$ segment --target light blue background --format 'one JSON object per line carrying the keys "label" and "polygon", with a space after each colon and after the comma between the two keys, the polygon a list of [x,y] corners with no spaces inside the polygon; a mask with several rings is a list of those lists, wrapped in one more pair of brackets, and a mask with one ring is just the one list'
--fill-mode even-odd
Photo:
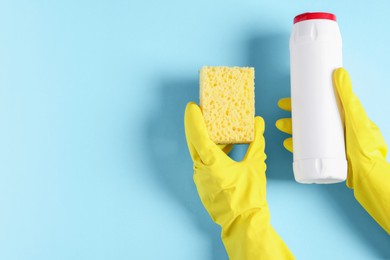
{"label": "light blue background", "polygon": [[[220,230],[210,219],[199,200],[192,178],[192,165],[184,139],[183,118],[185,103],[198,99],[198,70],[202,65],[254,66],[256,70],[256,114],[264,116],[266,123],[268,177],[267,194],[274,226],[298,259],[390,259],[390,238],[360,206],[344,183],[335,185],[301,185],[294,182],[291,168],[292,156],[282,148],[282,142],[286,136],[275,129],[274,121],[289,114],[277,109],[277,99],[289,95],[289,63],[288,40],[294,16],[305,11],[327,11],[337,14],[344,42],[344,65],[350,71],[355,90],[373,121],[379,125],[386,140],[390,140],[389,100],[390,94],[390,61],[389,3],[385,1],[262,1],[258,0],[232,1],[22,1],[0,2],[0,259],[228,259],[218,234]],[[235,150],[235,156],[241,157],[244,147]]]}

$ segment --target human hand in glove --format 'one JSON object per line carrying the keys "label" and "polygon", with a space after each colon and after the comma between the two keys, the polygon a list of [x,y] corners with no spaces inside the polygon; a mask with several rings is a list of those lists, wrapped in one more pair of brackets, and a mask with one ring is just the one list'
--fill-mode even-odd
{"label": "human hand in glove", "polygon": [[[345,125],[345,137],[348,166],[347,186],[354,190],[355,197],[359,202],[378,223],[390,234],[390,165],[386,160],[387,146],[379,129],[368,117],[363,107],[358,98],[352,91],[352,83],[348,73],[345,69],[339,68],[334,71],[333,76],[333,83],[342,105],[343,109]],[[292,134],[292,127],[291,118],[283,118],[276,121],[276,127],[284,133]],[[284,98],[278,101],[278,106],[284,110],[291,111],[291,102],[290,98]],[[286,149],[293,153],[292,138],[287,138],[283,143]]]}
{"label": "human hand in glove", "polygon": [[195,103],[190,102],[187,106],[185,113],[185,129],[188,146],[194,165],[194,181],[202,202],[213,221],[222,227],[222,239],[230,259],[248,260],[253,259],[289,259],[294,258],[285,244],[272,227],[270,223],[270,215],[266,199],[266,178],[265,173],[266,169],[265,158],[264,121],[261,117],[255,117],[255,140],[250,144],[244,159],[240,162],[236,162],[225,153],[224,149],[229,150],[230,147],[221,148],[210,140],[206,128],[201,110]]}

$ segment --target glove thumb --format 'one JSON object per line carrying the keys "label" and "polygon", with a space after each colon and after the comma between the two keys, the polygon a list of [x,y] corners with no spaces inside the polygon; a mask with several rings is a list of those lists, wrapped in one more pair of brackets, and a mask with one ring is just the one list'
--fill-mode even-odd
{"label": "glove thumb", "polygon": [[265,160],[266,156],[264,151],[265,147],[265,141],[264,137],[265,123],[263,118],[259,116],[258,116],[256,117],[255,118],[255,135],[254,140],[249,146],[246,154],[244,160],[249,159]]}
{"label": "glove thumb", "polygon": [[339,68],[334,71],[333,78],[334,86],[340,99],[344,112],[346,148],[348,163],[348,172],[347,187],[354,188],[354,175],[363,169],[372,164],[373,159],[385,159],[387,152],[387,146],[379,129],[368,117],[361,103],[356,95],[352,92],[352,83],[348,73],[345,69]]}
{"label": "glove thumb", "polygon": [[336,89],[344,110],[346,139],[347,152],[351,147],[347,147],[353,145],[352,149],[356,150],[358,147],[361,153],[368,155],[366,157],[372,157],[377,156],[382,158],[386,158],[387,150],[387,146],[379,129],[369,118],[357,96],[352,92],[352,83],[348,72],[343,68],[339,68],[334,71],[333,77],[334,85]]}

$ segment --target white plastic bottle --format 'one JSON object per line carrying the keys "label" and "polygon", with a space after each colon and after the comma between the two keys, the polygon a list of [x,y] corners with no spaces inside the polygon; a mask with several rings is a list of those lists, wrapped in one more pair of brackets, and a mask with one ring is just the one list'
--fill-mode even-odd
{"label": "white plastic bottle", "polygon": [[328,13],[305,13],[295,17],[290,42],[291,87],[292,109],[293,144],[293,168],[296,181],[302,183],[337,183],[345,180],[347,176],[347,164],[345,150],[343,123],[341,118],[339,101],[333,85],[332,76],[334,70],[342,66],[342,41],[335,15]]}

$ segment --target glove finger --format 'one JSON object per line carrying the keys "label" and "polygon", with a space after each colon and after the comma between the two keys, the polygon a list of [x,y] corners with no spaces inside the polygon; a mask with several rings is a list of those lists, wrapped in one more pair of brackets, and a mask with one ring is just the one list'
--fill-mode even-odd
{"label": "glove finger", "polygon": [[368,117],[358,97],[352,92],[352,83],[348,72],[343,68],[339,68],[334,71],[333,78],[334,84],[343,107],[345,120],[346,133],[347,143],[349,138],[353,137],[355,142],[359,143],[364,153],[385,158],[387,153],[387,146],[379,129]]}
{"label": "glove finger", "polygon": [[187,142],[191,156],[193,161],[200,161],[206,165],[210,165],[216,160],[217,156],[222,155],[226,156],[223,152],[215,143],[210,140],[207,130],[200,107],[193,102],[187,104],[185,115],[185,130]]}
{"label": "glove finger", "polygon": [[285,148],[287,150],[292,153],[293,153],[293,142],[292,138],[288,138],[284,140],[283,145]]}
{"label": "glove finger", "polygon": [[291,98],[283,98],[279,100],[278,103],[279,108],[281,108],[283,110],[287,111],[291,111]]}
{"label": "glove finger", "polygon": [[277,129],[278,129],[283,132],[288,134],[292,134],[292,119],[290,118],[283,118],[278,120],[277,119],[275,126],[276,124]]}
{"label": "glove finger", "polygon": [[259,116],[255,117],[255,135],[254,140],[249,146],[246,154],[244,160],[249,159],[264,159],[265,161],[266,156],[264,152],[265,146],[264,132],[265,128],[265,123],[263,118]]}

